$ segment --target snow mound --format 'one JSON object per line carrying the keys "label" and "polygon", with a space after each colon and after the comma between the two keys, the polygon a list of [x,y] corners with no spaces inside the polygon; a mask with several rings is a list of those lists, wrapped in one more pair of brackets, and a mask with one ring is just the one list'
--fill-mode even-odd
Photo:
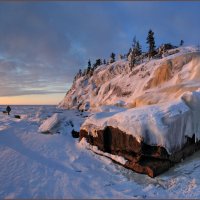
{"label": "snow mound", "polygon": [[200,111],[200,90],[193,92],[188,92],[183,95],[179,100],[171,102],[137,108],[127,109],[123,111],[109,112],[100,112],[93,115],[84,122],[81,129],[85,130],[94,137],[96,137],[96,130],[104,130],[106,126],[111,126],[117,128],[126,133],[134,136],[137,140],[139,142],[143,141],[147,144],[165,147],[169,154],[173,153],[181,149],[187,141],[187,137],[192,137],[194,133],[196,140],[200,140]]}
{"label": "snow mound", "polygon": [[60,117],[59,117],[58,113],[53,114],[52,116],[48,118],[41,124],[39,128],[39,132],[43,133],[47,133],[51,131],[59,122],[60,121]]}

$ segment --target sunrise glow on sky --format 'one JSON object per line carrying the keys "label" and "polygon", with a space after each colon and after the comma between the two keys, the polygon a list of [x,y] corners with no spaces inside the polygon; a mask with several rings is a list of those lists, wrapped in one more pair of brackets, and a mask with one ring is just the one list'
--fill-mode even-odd
{"label": "sunrise glow on sky", "polygon": [[81,69],[85,69],[89,58],[93,64],[97,58],[108,59],[112,51],[117,55],[127,53],[130,46],[135,35],[142,45],[143,51],[147,51],[146,39],[147,33],[150,28],[155,32],[156,45],[169,42],[175,45],[179,45],[181,39],[185,41],[185,45],[196,45],[200,43],[200,28],[199,24],[200,14],[200,2],[103,2],[93,2],[89,1],[83,2],[32,2],[0,2],[0,39],[1,43],[0,48],[0,104],[20,104],[24,105],[37,104],[58,104],[63,98],[66,92],[70,87],[72,83],[74,75]]}

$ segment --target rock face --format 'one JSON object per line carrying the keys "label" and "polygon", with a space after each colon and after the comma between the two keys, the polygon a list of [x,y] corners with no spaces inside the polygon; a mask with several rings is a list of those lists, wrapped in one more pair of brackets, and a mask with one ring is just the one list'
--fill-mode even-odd
{"label": "rock face", "polygon": [[147,174],[151,177],[154,177],[164,172],[174,165],[175,163],[179,162],[186,157],[190,155],[200,148],[200,142],[195,142],[195,137],[191,138],[187,138],[187,142],[182,149],[170,155],[168,153],[164,147],[154,146],[148,145],[143,142],[139,143],[132,135],[128,135],[122,131],[116,128],[109,126],[102,130],[97,130],[97,137],[94,137],[84,130],[80,130],[80,141],[83,137],[92,145],[97,146],[99,150],[112,154],[124,157],[127,161],[124,166],[125,167],[133,170],[139,173]]}
{"label": "rock face", "polygon": [[158,59],[146,60],[144,58],[143,62],[137,65],[131,70],[127,60],[120,60],[107,65],[102,65],[95,69],[92,76],[88,75],[81,76],[75,81],[63,100],[59,105],[59,107],[70,109],[89,110],[96,110],[99,106],[106,105],[115,105],[116,101],[121,101],[125,102],[125,106],[128,108],[138,107],[171,101],[176,99],[182,95],[186,91],[194,91],[200,86],[200,69],[199,67],[200,53],[192,48],[183,47],[178,49],[178,53]]}

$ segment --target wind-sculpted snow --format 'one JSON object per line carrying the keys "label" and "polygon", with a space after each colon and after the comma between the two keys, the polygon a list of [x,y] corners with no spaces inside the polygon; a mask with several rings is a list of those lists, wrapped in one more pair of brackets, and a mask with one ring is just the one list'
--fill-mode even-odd
{"label": "wind-sculpted snow", "polygon": [[82,126],[81,129],[85,130],[94,137],[97,130],[102,130],[109,126],[117,128],[126,133],[132,135],[136,138],[138,142],[142,141],[147,144],[165,147],[169,154],[176,152],[182,148],[187,141],[187,137],[193,138],[192,137],[194,133],[196,140],[200,140],[200,91],[196,91],[194,92],[189,92],[184,94],[181,99],[173,102],[141,107],[137,108],[128,109],[120,111],[112,112],[101,112],[97,113],[86,120]]}
{"label": "wind-sculpted snow", "polygon": [[[200,183],[199,172],[200,168],[199,151],[189,158],[178,164],[165,173],[153,179],[145,175],[139,174],[113,163],[110,159],[95,154],[91,151],[87,150],[84,146],[71,136],[72,124],[77,131],[80,129],[80,125],[84,122],[85,118],[89,113],[67,110],[63,111],[59,110],[52,106],[12,106],[12,111],[10,116],[0,113],[0,144],[0,199],[39,199],[78,199],[82,198],[87,199],[95,198],[102,199],[114,199],[118,198],[122,199],[145,198],[153,199],[196,198],[200,198]],[[55,113],[61,114],[64,118],[58,128],[59,134],[52,134],[48,135],[39,133],[38,128],[44,121]],[[24,119],[18,119],[14,118],[14,114],[24,115]],[[124,160],[116,156],[108,155],[113,159],[124,162]],[[112,107],[109,112],[118,112],[123,110]],[[102,110],[109,111],[108,107]],[[1,107],[3,111],[6,108]]]}
{"label": "wind-sculpted snow", "polygon": [[101,65],[95,70],[92,76],[85,75],[77,79],[72,86],[61,103],[60,102],[59,107],[71,109],[77,108],[80,109],[85,109],[85,105],[90,105],[90,110],[96,110],[99,106],[106,105],[114,105],[118,101],[124,102],[124,107],[130,108],[167,102],[176,100],[183,95],[186,91],[194,91],[200,87],[200,54],[197,49],[190,47],[182,47],[177,49],[171,50],[160,59],[152,59],[149,61],[146,57],[142,63],[137,65],[131,70],[129,66],[129,62],[125,60],[120,60],[108,65]]}

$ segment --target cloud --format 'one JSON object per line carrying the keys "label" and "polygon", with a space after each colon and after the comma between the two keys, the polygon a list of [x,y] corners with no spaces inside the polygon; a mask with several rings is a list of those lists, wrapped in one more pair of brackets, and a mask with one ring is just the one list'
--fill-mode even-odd
{"label": "cloud", "polygon": [[89,58],[94,62],[96,58],[108,58],[111,52],[120,53],[126,53],[131,45],[132,39],[135,34],[142,44],[144,50],[146,50],[146,35],[149,28],[152,28],[155,32],[156,42],[157,46],[163,42],[171,42],[177,45],[181,39],[185,40],[186,44],[196,44],[199,39],[200,29],[198,20],[200,16],[200,2],[99,2],[31,2],[27,3],[23,2],[11,2],[9,3],[1,3],[0,10],[0,39],[1,43],[0,48],[0,96],[13,95],[34,94],[64,92],[70,87],[73,77],[78,70],[85,67]]}

